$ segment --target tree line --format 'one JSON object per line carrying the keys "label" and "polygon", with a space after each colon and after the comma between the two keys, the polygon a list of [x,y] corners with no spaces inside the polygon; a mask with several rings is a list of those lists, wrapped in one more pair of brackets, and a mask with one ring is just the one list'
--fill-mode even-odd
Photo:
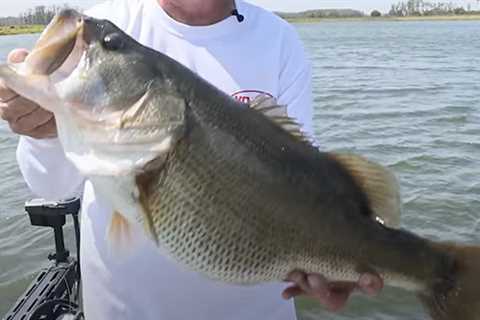
{"label": "tree line", "polygon": [[[480,11],[472,10],[471,5],[465,7],[456,5],[451,2],[432,2],[421,0],[410,0],[406,1],[402,1],[392,5],[388,15],[393,16],[424,16],[447,15],[480,14]],[[70,6],[65,4],[61,6],[37,6],[21,14],[17,17],[8,17],[0,18],[0,26],[23,25],[47,25],[58,12]],[[302,17],[309,18],[360,17],[364,15],[361,11],[346,9],[323,9],[319,10],[312,10],[296,13],[277,13],[284,18],[298,18]],[[373,16],[381,16],[380,12],[376,10],[370,14]],[[478,5],[480,0],[476,0]]]}
{"label": "tree line", "polygon": [[22,13],[17,17],[8,17],[0,18],[0,25],[47,25],[53,18],[57,13],[66,8],[71,8],[71,6],[65,4],[61,6],[37,6]]}
{"label": "tree line", "polygon": [[467,5],[467,7],[459,6],[451,2],[431,2],[420,0],[410,0],[406,1],[400,2],[392,5],[389,14],[391,16],[427,16],[450,15],[478,14],[480,14],[480,11],[472,10],[471,4]]}
{"label": "tree line", "polygon": [[277,14],[283,18],[289,19],[300,18],[332,18],[355,17],[360,17],[364,16],[363,12],[357,10],[347,9],[319,9],[317,10],[309,10],[301,12],[292,13],[290,12],[277,12]]}

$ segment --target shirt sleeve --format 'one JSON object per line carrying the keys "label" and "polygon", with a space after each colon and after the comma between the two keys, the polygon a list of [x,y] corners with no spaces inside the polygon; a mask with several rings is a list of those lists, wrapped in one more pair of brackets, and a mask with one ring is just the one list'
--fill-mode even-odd
{"label": "shirt sleeve", "polygon": [[287,106],[289,116],[297,120],[302,126],[303,130],[312,140],[314,136],[313,125],[313,108],[311,64],[308,58],[302,43],[293,27],[288,26],[285,38],[282,58],[283,64],[280,74],[280,84],[278,97],[279,103]]}
{"label": "shirt sleeve", "polygon": [[17,149],[17,161],[21,172],[30,190],[37,196],[49,200],[60,200],[69,198],[80,194],[85,180],[71,162],[67,160],[60,143],[58,139],[51,139],[39,140],[21,136]]}

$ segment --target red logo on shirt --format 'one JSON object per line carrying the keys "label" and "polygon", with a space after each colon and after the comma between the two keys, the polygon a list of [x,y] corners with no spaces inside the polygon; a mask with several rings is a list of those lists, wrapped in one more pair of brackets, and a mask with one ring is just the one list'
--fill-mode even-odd
{"label": "red logo on shirt", "polygon": [[269,96],[273,98],[273,95],[269,93],[263,91],[257,90],[243,90],[232,94],[232,97],[241,102],[247,104],[254,100],[257,96],[261,95],[265,95]]}

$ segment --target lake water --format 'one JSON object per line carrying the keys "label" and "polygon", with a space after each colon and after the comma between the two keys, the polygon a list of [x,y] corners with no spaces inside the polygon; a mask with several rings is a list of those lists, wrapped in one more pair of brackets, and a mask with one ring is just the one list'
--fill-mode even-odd
{"label": "lake water", "polygon": [[[452,240],[480,244],[480,22],[329,22],[325,23],[296,25],[312,59],[314,75],[315,117],[315,133],[321,148],[354,151],[388,165],[397,175],[401,183],[404,203],[403,227],[433,239]],[[16,137],[10,133],[4,123],[0,123],[0,171],[2,175],[0,186],[0,315],[4,314],[29,283],[33,276],[46,262],[46,257],[52,249],[53,240],[49,231],[31,227],[23,211],[23,202],[31,197],[19,174],[15,161]],[[387,288],[380,297],[373,299],[355,296],[345,311],[335,315],[326,312],[314,302],[303,300],[298,303],[300,318],[305,320],[378,319],[424,319],[425,315],[412,293]],[[4,60],[10,49],[17,47],[32,47],[36,35],[0,37],[0,60]],[[73,234],[68,232],[68,242],[71,249]]]}

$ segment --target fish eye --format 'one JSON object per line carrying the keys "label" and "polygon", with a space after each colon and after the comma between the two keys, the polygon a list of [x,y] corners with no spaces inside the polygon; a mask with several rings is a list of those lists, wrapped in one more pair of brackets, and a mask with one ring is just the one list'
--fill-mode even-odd
{"label": "fish eye", "polygon": [[102,43],[104,48],[108,50],[115,51],[120,49],[123,48],[124,42],[120,34],[118,33],[112,33],[105,36]]}

